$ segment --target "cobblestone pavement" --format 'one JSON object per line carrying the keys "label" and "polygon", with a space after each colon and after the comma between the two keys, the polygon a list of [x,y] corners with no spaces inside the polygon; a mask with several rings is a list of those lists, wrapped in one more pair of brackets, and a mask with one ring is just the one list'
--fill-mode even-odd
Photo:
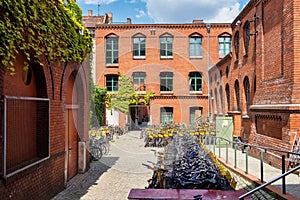
{"label": "cobblestone pavement", "polygon": [[144,188],[148,185],[147,180],[151,178],[152,171],[141,165],[149,161],[156,162],[156,158],[151,150],[156,148],[144,148],[144,144],[142,139],[140,139],[140,131],[132,131],[115,139],[111,144],[111,148],[109,154],[103,156],[100,161],[92,162],[89,171],[84,174],[79,174],[69,181],[66,189],[53,198],[53,200],[74,200],[78,199],[87,200],[126,200],[131,188]]}

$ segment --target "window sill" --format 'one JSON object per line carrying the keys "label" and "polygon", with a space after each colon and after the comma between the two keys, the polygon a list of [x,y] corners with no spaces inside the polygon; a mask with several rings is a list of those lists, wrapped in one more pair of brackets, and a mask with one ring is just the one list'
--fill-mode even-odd
{"label": "window sill", "polygon": [[146,91],[135,91],[137,95],[138,94],[146,94]]}
{"label": "window sill", "polygon": [[119,66],[119,64],[106,64],[107,69],[108,68],[112,67],[113,68],[118,68]]}
{"label": "window sill", "polygon": [[160,56],[160,59],[165,60],[171,59],[169,60],[173,59],[173,56]]}
{"label": "window sill", "polygon": [[193,95],[202,95],[204,93],[201,91],[190,91],[190,94]]}
{"label": "window sill", "polygon": [[172,91],[160,91],[160,94],[165,95],[173,95],[175,93]]}
{"label": "window sill", "polygon": [[133,56],[133,60],[146,60],[146,56]]}
{"label": "window sill", "polygon": [[193,59],[202,59],[204,57],[200,56],[191,56],[188,58]]}

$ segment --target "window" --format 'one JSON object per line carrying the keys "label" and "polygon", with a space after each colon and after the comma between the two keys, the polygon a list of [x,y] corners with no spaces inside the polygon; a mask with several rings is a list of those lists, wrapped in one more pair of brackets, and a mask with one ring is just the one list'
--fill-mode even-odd
{"label": "window", "polygon": [[107,75],[106,78],[106,85],[107,91],[112,92],[118,91],[118,75]]}
{"label": "window", "polygon": [[93,29],[89,29],[90,34],[92,38],[95,38],[95,30]]}
{"label": "window", "polygon": [[202,56],[202,37],[198,36],[190,36],[189,39],[189,48],[190,58],[201,58]]}
{"label": "window", "polygon": [[144,59],[146,55],[146,37],[141,35],[142,36],[134,36],[133,39],[133,58],[138,59]]}
{"label": "window", "polygon": [[4,149],[2,153],[6,156],[1,158],[3,159],[0,167],[3,171],[2,177],[4,177],[12,175],[18,171],[23,170],[48,158],[49,158],[49,107],[49,99],[43,98],[13,96],[12,96],[6,96],[4,100],[5,110],[3,122],[6,128],[4,131],[5,136],[2,141],[4,145]]}
{"label": "window", "polygon": [[166,92],[173,91],[173,73],[171,72],[161,72],[160,75],[160,91],[162,92]]}
{"label": "window", "polygon": [[224,113],[224,107],[223,94],[223,90],[221,85],[219,89],[220,100],[220,104],[221,112]]}
{"label": "window", "polygon": [[229,112],[230,110],[230,89],[228,84],[226,84],[226,88],[225,88],[227,100],[227,106]]}
{"label": "window", "polygon": [[226,56],[227,54],[231,52],[231,36],[220,36],[218,37],[219,47],[219,56],[222,57]]}
{"label": "window", "polygon": [[189,81],[190,91],[198,92],[202,92],[202,74],[199,72],[190,72],[189,75]]}
{"label": "window", "polygon": [[226,78],[228,78],[229,74],[229,66],[227,66],[226,69]]}
{"label": "window", "polygon": [[173,38],[172,36],[164,35],[166,36],[161,36],[160,39],[160,54],[161,58],[173,58]]}
{"label": "window", "polygon": [[168,124],[173,123],[173,108],[171,107],[164,107],[160,108],[160,123],[163,124]]}
{"label": "window", "polygon": [[235,49],[236,61],[239,57],[239,32],[236,32],[235,36],[234,37],[234,45]]}
{"label": "window", "polygon": [[218,98],[217,89],[216,87],[214,91],[215,95],[215,101],[216,111],[215,109],[216,113],[218,113],[219,105]]}
{"label": "window", "polygon": [[119,40],[117,36],[113,35],[112,36],[106,37],[106,64],[118,64],[118,44]]}
{"label": "window", "polygon": [[250,43],[250,23],[251,22],[247,21],[244,27],[244,43],[245,51],[245,55],[248,55]]}
{"label": "window", "polygon": [[190,107],[190,124],[192,124],[198,121],[199,119],[200,117],[201,119],[202,113],[202,108],[200,107]]}
{"label": "window", "polygon": [[223,76],[222,71],[222,70],[220,70],[220,82],[222,79],[222,74]]}
{"label": "window", "polygon": [[240,111],[240,97],[239,84],[237,80],[235,83],[235,88],[236,100],[237,110]]}
{"label": "window", "polygon": [[145,81],[146,73],[144,72],[134,72],[133,75],[133,83],[135,91],[146,91],[146,86]]}
{"label": "window", "polygon": [[246,100],[247,112],[248,115],[250,111],[250,85],[249,78],[246,76],[244,80],[244,88]]}

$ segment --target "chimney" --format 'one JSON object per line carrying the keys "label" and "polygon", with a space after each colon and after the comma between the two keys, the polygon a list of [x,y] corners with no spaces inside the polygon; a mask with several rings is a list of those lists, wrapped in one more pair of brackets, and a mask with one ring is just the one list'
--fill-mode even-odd
{"label": "chimney", "polygon": [[193,22],[195,24],[197,24],[204,23],[203,19],[194,19]]}
{"label": "chimney", "polygon": [[113,13],[112,12],[108,12],[107,15],[108,18],[107,23],[110,23],[108,24],[112,23],[113,19]]}
{"label": "chimney", "polygon": [[92,10],[88,10],[88,16],[92,16],[93,15],[92,11],[93,12]]}
{"label": "chimney", "polygon": [[127,24],[131,24],[131,18],[127,18]]}

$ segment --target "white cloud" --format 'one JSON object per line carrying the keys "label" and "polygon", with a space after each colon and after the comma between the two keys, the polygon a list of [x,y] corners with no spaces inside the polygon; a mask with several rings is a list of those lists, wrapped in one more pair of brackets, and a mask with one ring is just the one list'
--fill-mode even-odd
{"label": "white cloud", "polygon": [[140,18],[146,16],[146,13],[142,10],[137,11],[140,13],[136,15],[136,18]]}
{"label": "white cloud", "polygon": [[154,0],[145,0],[148,11],[148,15],[157,23],[191,23],[193,19],[202,19],[206,22],[232,22],[235,17],[239,14],[240,5],[238,0],[166,0],[162,1]]}
{"label": "white cloud", "polygon": [[77,3],[92,4],[97,5],[99,2],[100,6],[102,4],[110,4],[118,0],[77,0]]}

